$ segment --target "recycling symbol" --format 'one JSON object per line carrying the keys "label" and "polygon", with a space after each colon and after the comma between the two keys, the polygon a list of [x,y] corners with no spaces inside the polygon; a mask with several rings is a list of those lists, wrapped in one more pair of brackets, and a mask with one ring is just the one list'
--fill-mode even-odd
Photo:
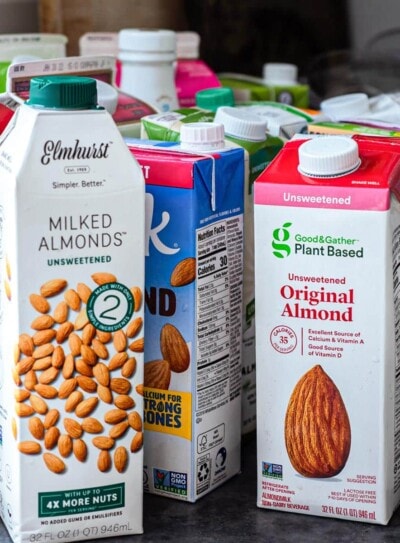
{"label": "recycling symbol", "polygon": [[202,482],[204,482],[209,476],[210,471],[209,466],[207,462],[203,462],[203,463],[199,465],[198,470],[197,476],[199,481]]}

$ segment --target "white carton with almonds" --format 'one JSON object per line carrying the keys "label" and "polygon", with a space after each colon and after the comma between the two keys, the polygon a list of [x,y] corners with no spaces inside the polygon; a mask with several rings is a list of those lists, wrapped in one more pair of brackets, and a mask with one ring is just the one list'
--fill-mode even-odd
{"label": "white carton with almonds", "polygon": [[14,542],[73,541],[142,533],[142,431],[144,239],[144,183],[141,170],[130,154],[109,113],[96,105],[96,84],[93,79],[56,76],[32,79],[29,103],[19,107],[0,142],[0,217],[1,221],[0,254],[0,327],[1,365],[0,431],[1,516]]}
{"label": "white carton with almonds", "polygon": [[400,231],[400,147],[396,139],[365,137],[321,136],[307,141],[300,138],[289,142],[256,182],[255,197],[257,383],[258,505],[263,508],[382,524],[388,522],[400,499],[400,442],[397,434],[400,421],[399,341],[400,303],[399,293]]}

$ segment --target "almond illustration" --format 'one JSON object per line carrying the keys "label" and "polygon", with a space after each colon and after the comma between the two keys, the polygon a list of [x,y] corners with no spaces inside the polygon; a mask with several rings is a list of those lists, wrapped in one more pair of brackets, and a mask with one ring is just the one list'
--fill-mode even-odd
{"label": "almond illustration", "polygon": [[124,435],[127,430],[128,430],[129,426],[129,422],[126,420],[123,421],[118,423],[112,426],[109,431],[109,436],[114,439],[117,439]]}
{"label": "almond illustration", "polygon": [[135,430],[138,432],[142,431],[142,419],[140,415],[137,411],[134,411],[129,413],[128,418],[129,425]]}
{"label": "almond illustration", "polygon": [[79,311],[80,309],[81,303],[81,299],[78,293],[78,292],[73,289],[69,289],[64,293],[64,297],[65,301],[71,309],[75,311]]}
{"label": "almond illustration", "polygon": [[18,448],[21,453],[28,454],[37,454],[41,452],[41,445],[38,443],[34,441],[23,441],[18,444]]}
{"label": "almond illustration", "polygon": [[35,416],[30,418],[28,425],[29,430],[33,437],[39,440],[43,439],[44,438],[45,428],[42,420],[38,417]]}
{"label": "almond illustration", "polygon": [[80,438],[83,432],[83,428],[79,422],[73,419],[69,418],[64,418],[64,427],[67,433],[68,434],[73,438]]}
{"label": "almond illustration", "polygon": [[64,290],[67,285],[67,281],[64,279],[52,279],[43,284],[40,288],[40,294],[46,298],[54,296],[58,294]]}
{"label": "almond illustration", "polygon": [[318,478],[326,478],[336,476],[344,467],[349,455],[351,443],[351,431],[349,419],[346,408],[340,393],[332,379],[328,376],[320,365],[316,365],[303,375],[296,385],[290,398],[285,417],[285,442],[289,458],[295,470],[305,477]]}
{"label": "almond illustration", "polygon": [[87,303],[88,300],[92,292],[91,290],[86,284],[82,283],[78,283],[77,286],[76,290],[82,302]]}
{"label": "almond illustration", "polygon": [[116,469],[119,473],[123,473],[126,470],[128,462],[128,452],[125,447],[121,446],[117,447],[114,453],[114,464]]}
{"label": "almond illustration", "polygon": [[80,418],[85,418],[87,417],[94,411],[98,404],[98,398],[95,396],[84,400],[77,405],[75,410],[75,414]]}
{"label": "almond illustration", "polygon": [[60,431],[56,426],[52,426],[47,430],[46,430],[44,438],[44,442],[45,448],[49,450],[54,448],[57,444],[60,435]]}
{"label": "almond illustration", "polygon": [[115,424],[120,422],[126,419],[127,417],[127,413],[125,410],[116,408],[117,409],[112,409],[108,411],[104,414],[104,420],[109,424]]}
{"label": "almond illustration", "polygon": [[182,260],[176,265],[171,274],[170,278],[170,282],[171,286],[178,287],[184,286],[193,282],[196,278],[196,258],[190,257]]}
{"label": "almond illustration", "polygon": [[30,302],[34,309],[40,313],[44,313],[43,314],[47,313],[50,309],[50,305],[48,301],[45,297],[38,294],[32,293],[29,297]]}
{"label": "almond illustration", "polygon": [[72,377],[72,378],[65,379],[60,385],[59,387],[58,394],[59,398],[63,399],[68,398],[71,394],[76,388],[77,386],[77,382],[76,378]]}
{"label": "almond illustration", "polygon": [[65,463],[57,456],[51,453],[44,453],[43,455],[43,459],[45,463],[49,470],[55,473],[59,474],[65,471],[66,467]]}
{"label": "almond illustration", "polygon": [[86,443],[81,439],[77,439],[73,440],[73,453],[76,458],[81,462],[83,462],[86,460],[88,451]]}
{"label": "almond illustration", "polygon": [[165,360],[155,360],[145,363],[144,368],[144,385],[149,388],[156,388],[164,390],[168,390],[170,382],[171,376],[171,369],[169,363]]}
{"label": "almond illustration", "polygon": [[57,408],[53,408],[48,411],[44,419],[43,424],[45,429],[49,429],[51,427],[56,425],[60,417],[60,413]]}
{"label": "almond illustration", "polygon": [[117,278],[112,273],[103,272],[99,272],[92,274],[92,277],[93,281],[99,285],[102,285],[108,283],[112,283],[117,281]]}
{"label": "almond illustration", "polygon": [[44,329],[46,330],[41,330],[36,332],[32,337],[33,342],[35,346],[39,346],[49,342],[50,341],[51,341],[56,337],[57,331],[53,329]]}
{"label": "almond illustration", "polygon": [[62,434],[59,438],[57,444],[60,455],[65,458],[69,456],[72,453],[73,443],[71,436],[67,434]]}
{"label": "almond illustration", "polygon": [[32,406],[26,404],[21,402],[16,402],[15,406],[15,410],[16,414],[20,417],[29,417],[35,413],[35,412]]}
{"label": "almond illustration", "polygon": [[19,338],[19,346],[21,353],[22,353],[26,356],[32,356],[34,349],[34,345],[33,340],[29,334],[21,334]]}
{"label": "almond illustration", "polygon": [[119,352],[125,351],[127,344],[127,338],[125,332],[122,330],[117,330],[114,334],[113,339],[113,343],[116,351]]}
{"label": "almond illustration", "polygon": [[62,323],[56,332],[56,340],[58,344],[60,344],[67,340],[74,329],[74,325],[71,322],[67,321]]}
{"label": "almond illustration", "polygon": [[48,406],[44,399],[36,395],[32,394],[31,394],[29,398],[29,401],[36,413],[44,415],[46,414],[48,410]]}
{"label": "almond illustration", "polygon": [[94,437],[92,440],[93,445],[98,448],[102,450],[108,450],[112,448],[113,448],[115,441],[113,438],[105,436],[97,436],[99,437]]}
{"label": "almond illustration", "polygon": [[104,386],[108,386],[110,381],[110,372],[108,367],[104,364],[100,362],[93,367],[93,374],[98,383]]}
{"label": "almond illustration", "polygon": [[168,361],[172,371],[179,373],[183,372],[188,369],[190,362],[190,353],[187,344],[179,330],[171,324],[167,324],[162,327],[160,338],[160,346],[163,359]]}
{"label": "almond illustration", "polygon": [[96,434],[101,433],[104,429],[104,428],[101,422],[97,419],[93,417],[88,417],[84,419],[83,419],[81,424],[84,431],[91,434]]}
{"label": "almond illustration", "polygon": [[104,472],[109,471],[111,467],[112,463],[111,456],[108,450],[101,450],[98,456],[97,465],[99,471]]}
{"label": "almond illustration", "polygon": [[53,317],[56,323],[62,324],[63,323],[67,321],[69,310],[69,308],[66,302],[67,301],[62,301],[57,304],[57,305],[54,310]]}
{"label": "almond illustration", "polygon": [[135,406],[135,402],[133,398],[130,396],[126,394],[120,394],[114,398],[114,404],[117,408],[125,410],[133,408]]}
{"label": "almond illustration", "polygon": [[[83,393],[79,390],[74,390],[74,391],[70,393],[65,404],[65,411],[69,413],[74,411],[78,404],[82,402],[84,398],[84,397]],[[75,378],[74,380],[76,382],[77,382]]]}
{"label": "almond illustration", "polygon": [[141,287],[135,286],[130,289],[134,299],[134,311],[139,311],[140,307],[141,309],[142,299],[142,292],[140,288]]}
{"label": "almond illustration", "polygon": [[110,383],[110,389],[114,392],[118,394],[127,394],[129,393],[131,388],[131,384],[129,380],[122,377],[114,377],[116,378],[111,378]]}
{"label": "almond illustration", "polygon": [[143,321],[142,317],[138,317],[131,321],[126,330],[126,336],[130,338],[133,338],[139,332],[142,327],[143,323]]}
{"label": "almond illustration", "polygon": [[31,328],[37,331],[45,330],[51,328],[54,324],[55,322],[53,317],[49,315],[42,315],[40,316],[35,318],[31,323]]}
{"label": "almond illustration", "polygon": [[143,432],[141,431],[136,432],[136,433],[132,439],[130,447],[131,452],[135,453],[141,449],[143,445]]}

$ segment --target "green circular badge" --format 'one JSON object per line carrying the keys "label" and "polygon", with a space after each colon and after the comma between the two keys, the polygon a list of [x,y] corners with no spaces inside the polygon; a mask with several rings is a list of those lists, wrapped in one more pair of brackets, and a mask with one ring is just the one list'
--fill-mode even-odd
{"label": "green circular badge", "polygon": [[134,310],[134,299],[130,290],[124,285],[117,282],[103,284],[96,288],[89,297],[87,304],[87,314],[90,321],[96,328],[103,331],[112,332],[123,328],[130,320]]}

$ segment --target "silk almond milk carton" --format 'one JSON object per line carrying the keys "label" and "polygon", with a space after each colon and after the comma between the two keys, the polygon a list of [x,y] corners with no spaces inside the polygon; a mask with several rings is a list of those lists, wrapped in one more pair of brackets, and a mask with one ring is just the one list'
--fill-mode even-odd
{"label": "silk almond milk carton", "polygon": [[32,79],[30,100],[18,108],[0,142],[0,207],[1,229],[0,349],[1,357],[0,388],[0,511],[4,522],[14,542],[71,541],[142,533],[143,347],[144,232],[144,182],[141,170],[130,154],[109,113],[97,107],[95,79],[54,76]]}
{"label": "silk almond milk carton", "polygon": [[[162,146],[150,148],[145,144],[130,145],[131,151],[143,169],[146,182],[146,216],[147,230],[146,259],[144,399],[145,454],[144,491],[193,503],[240,471],[241,415],[241,340],[242,318],[244,150],[240,148],[223,148],[223,125],[212,123],[189,123],[183,127],[182,138],[193,132],[198,141],[188,149],[174,144],[169,149]],[[216,142],[208,141],[215,135]]]}
{"label": "silk almond milk carton", "polygon": [[399,502],[400,492],[400,441],[396,434],[400,422],[399,353],[400,208],[398,199],[400,184],[400,148],[395,139],[361,137],[321,136],[311,139],[290,141],[257,180],[255,188],[255,212],[257,379],[258,507],[386,525]]}

